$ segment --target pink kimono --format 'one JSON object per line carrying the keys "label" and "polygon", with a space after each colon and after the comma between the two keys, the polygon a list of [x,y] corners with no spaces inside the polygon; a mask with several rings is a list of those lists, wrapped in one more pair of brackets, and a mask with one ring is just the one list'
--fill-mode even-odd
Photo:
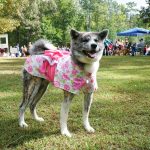
{"label": "pink kimono", "polygon": [[81,90],[83,90],[85,92],[94,92],[96,87],[96,84],[93,75],[90,73],[85,72],[85,71],[73,62],[70,55],[70,52],[66,51],[50,50],[46,50],[44,54],[45,55],[33,55],[27,58],[26,62],[24,67],[26,71],[34,76],[40,77],[46,79],[51,82],[54,86],[62,89],[72,93],[76,94]]}

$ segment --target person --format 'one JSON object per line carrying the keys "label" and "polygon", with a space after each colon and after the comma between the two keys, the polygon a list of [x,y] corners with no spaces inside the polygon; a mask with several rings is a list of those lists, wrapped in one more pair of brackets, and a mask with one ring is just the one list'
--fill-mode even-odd
{"label": "person", "polygon": [[134,43],[131,47],[132,52],[132,56],[135,56],[136,52],[136,43]]}
{"label": "person", "polygon": [[126,48],[130,50],[131,46],[132,46],[132,42],[129,42]]}
{"label": "person", "polygon": [[123,45],[123,41],[122,41],[119,39],[117,40],[115,46],[116,44],[116,49],[117,49],[121,50],[124,46]]}
{"label": "person", "polygon": [[145,55],[148,56],[146,55],[150,55],[150,46],[148,44]]}
{"label": "person", "polygon": [[141,38],[139,41],[138,45],[137,43],[137,51],[141,53],[139,54],[144,54],[144,48],[145,44],[143,39]]}
{"label": "person", "polygon": [[24,56],[28,56],[29,54],[28,50],[25,44],[22,48],[22,52]]}
{"label": "person", "polygon": [[146,54],[148,46],[147,48],[147,45],[144,46],[143,55],[145,55]]}
{"label": "person", "polygon": [[16,52],[15,56],[18,57],[20,52],[19,50],[19,46],[18,42],[16,46],[17,50],[17,54]]}
{"label": "person", "polygon": [[127,36],[125,39],[124,46],[126,49],[128,47],[129,43]]}
{"label": "person", "polygon": [[28,49],[29,51],[32,47],[32,43],[30,41],[28,45]]}
{"label": "person", "polygon": [[0,49],[0,56],[3,56],[5,51],[5,49],[1,48]]}
{"label": "person", "polygon": [[6,48],[5,47],[3,57],[9,57],[8,49]]}

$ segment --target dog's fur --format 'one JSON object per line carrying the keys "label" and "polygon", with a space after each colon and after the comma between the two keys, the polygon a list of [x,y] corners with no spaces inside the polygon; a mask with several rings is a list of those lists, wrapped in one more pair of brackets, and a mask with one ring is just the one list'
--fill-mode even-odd
{"label": "dog's fur", "polygon": [[[71,35],[71,50],[72,54],[71,55],[71,59],[78,65],[83,68],[85,72],[91,73],[95,75],[95,81],[96,79],[96,73],[99,67],[99,62],[102,56],[103,52],[104,46],[103,42],[106,37],[108,34],[108,30],[104,30],[101,32],[79,32],[75,30],[72,29],[70,33]],[[36,77],[30,74],[24,69],[23,70],[23,97],[22,102],[20,106],[19,113],[19,124],[21,127],[25,127],[29,126],[25,123],[24,116],[25,110],[29,104],[29,107],[32,115],[35,120],[40,121],[44,121],[44,119],[38,116],[36,110],[36,105],[37,103],[41,98],[45,92],[49,83],[48,81],[42,78]],[[65,91],[64,92],[64,100],[61,107],[60,120],[61,134],[70,137],[72,136],[68,130],[67,123],[68,114],[69,110],[69,106],[74,96],[75,95],[69,92]],[[89,132],[94,132],[94,130],[91,126],[88,119],[91,103],[92,103],[93,93],[83,93],[85,94],[84,99],[83,120],[83,124],[88,133]],[[44,53],[44,50],[48,50],[51,45],[48,41],[42,40],[40,40],[36,42],[35,43],[30,51],[31,56],[32,55],[36,55]]]}
{"label": "dog's fur", "polygon": [[122,50],[117,49],[113,51],[113,55],[124,56],[125,54],[125,56],[130,54],[130,49],[120,49]]}

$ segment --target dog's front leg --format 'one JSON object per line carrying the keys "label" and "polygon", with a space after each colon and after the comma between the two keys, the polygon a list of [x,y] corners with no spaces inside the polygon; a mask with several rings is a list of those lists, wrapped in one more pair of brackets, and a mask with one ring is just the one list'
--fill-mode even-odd
{"label": "dog's front leg", "polygon": [[91,105],[93,98],[93,93],[84,93],[84,101],[83,116],[83,121],[84,127],[87,132],[92,133],[96,131],[91,127],[91,126],[89,122],[89,114]]}
{"label": "dog's front leg", "polygon": [[95,85],[94,90],[97,91],[98,90],[98,86],[96,76],[96,74],[94,74],[93,78]]}
{"label": "dog's front leg", "polygon": [[67,123],[69,108],[70,104],[74,96],[75,95],[66,91],[64,91],[64,100],[61,107],[60,120],[61,134],[66,136],[71,137],[71,134],[68,130]]}

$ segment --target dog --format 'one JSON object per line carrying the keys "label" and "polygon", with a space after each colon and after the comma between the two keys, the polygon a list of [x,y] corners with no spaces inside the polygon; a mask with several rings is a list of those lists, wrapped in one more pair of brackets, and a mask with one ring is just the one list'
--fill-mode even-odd
{"label": "dog", "polygon": [[[21,104],[19,108],[19,123],[20,127],[28,127],[25,121],[24,117],[27,106],[29,106],[32,115],[35,120],[41,122],[45,120],[38,116],[36,110],[36,106],[38,102],[41,98],[45,92],[50,81],[53,85],[64,90],[64,100],[62,103],[60,115],[60,126],[61,134],[71,138],[72,134],[69,131],[67,125],[68,114],[69,110],[69,106],[75,94],[82,90],[84,94],[83,123],[84,127],[87,132],[91,133],[95,132],[94,128],[90,126],[89,119],[89,114],[94,92],[98,88],[96,80],[96,74],[99,68],[99,63],[102,57],[103,52],[104,48],[104,41],[107,36],[109,31],[106,29],[99,32],[80,32],[71,28],[70,34],[71,38],[71,53],[67,52],[61,52],[56,49],[53,45],[46,40],[41,39],[35,42],[30,50],[30,55],[26,61],[22,72],[23,76],[23,96]],[[64,83],[59,83],[62,79]],[[69,65],[68,67],[65,65]],[[49,75],[52,74],[52,76]]]}
{"label": "dog", "polygon": [[113,51],[113,55],[123,56],[130,55],[130,49],[126,49],[128,48],[124,49],[119,49],[121,50],[117,49]]}

